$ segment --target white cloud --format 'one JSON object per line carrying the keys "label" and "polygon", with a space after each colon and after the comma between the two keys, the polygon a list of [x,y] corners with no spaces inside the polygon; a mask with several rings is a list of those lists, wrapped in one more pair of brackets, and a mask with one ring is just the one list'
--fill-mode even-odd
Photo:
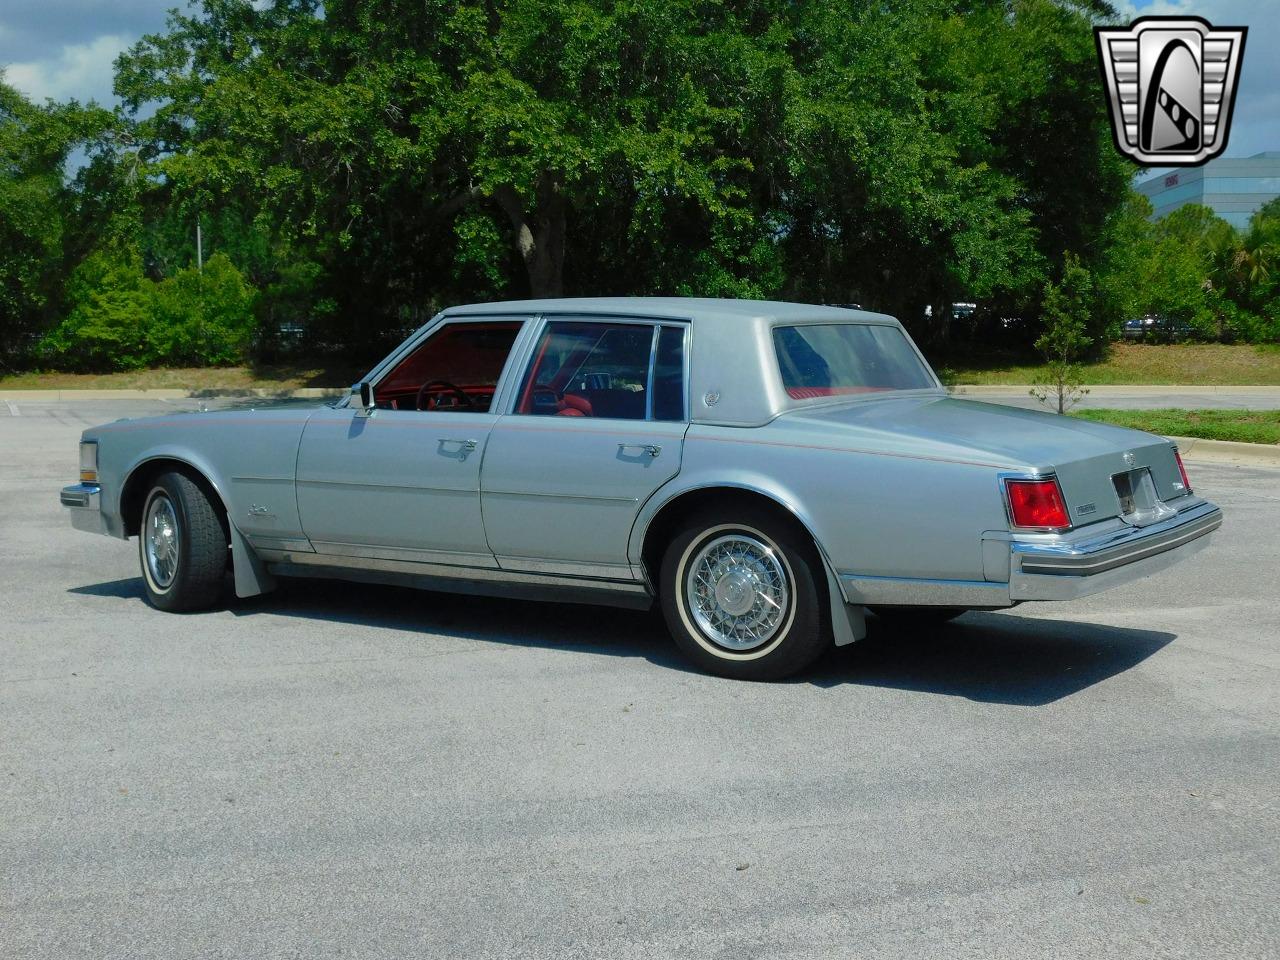
{"label": "white cloud", "polygon": [[1245,26],[1249,28],[1226,155],[1234,157],[1248,156],[1265,150],[1280,150],[1280,58],[1273,53],[1280,48],[1280,0],[1152,0],[1145,2],[1119,0],[1115,4],[1122,19],[1131,20],[1141,16],[1198,16],[1217,26]]}
{"label": "white cloud", "polygon": [[131,41],[125,37],[110,34],[100,36],[88,43],[64,46],[58,55],[52,58],[7,64],[4,71],[6,81],[38,103],[48,98],[62,100],[74,98],[84,102],[92,99],[104,104],[112,103],[113,62]]}

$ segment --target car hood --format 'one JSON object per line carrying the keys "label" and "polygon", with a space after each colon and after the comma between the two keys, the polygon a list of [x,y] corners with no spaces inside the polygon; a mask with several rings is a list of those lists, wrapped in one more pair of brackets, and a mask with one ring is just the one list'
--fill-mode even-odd
{"label": "car hood", "polygon": [[178,410],[161,414],[132,418],[126,417],[85,430],[81,439],[93,440],[104,434],[123,429],[131,431],[142,429],[172,427],[179,430],[201,424],[222,425],[248,424],[270,422],[283,422],[304,424],[314,412],[323,408],[323,404],[309,403],[273,404],[269,399],[260,405],[217,410]]}

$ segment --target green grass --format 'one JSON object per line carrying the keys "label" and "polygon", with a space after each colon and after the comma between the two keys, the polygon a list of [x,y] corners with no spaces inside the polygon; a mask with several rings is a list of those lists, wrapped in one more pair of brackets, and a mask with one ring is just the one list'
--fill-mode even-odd
{"label": "green grass", "polygon": [[1088,409],[1075,411],[1072,415],[1091,420],[1104,422],[1163,435],[1267,444],[1280,444],[1280,410],[1258,410],[1172,409],[1166,408],[1149,410],[1107,409]]}
{"label": "green grass", "polygon": [[103,374],[81,374],[58,372],[26,372],[0,376],[0,389],[182,389],[195,391],[248,389],[287,390],[307,387],[340,388],[349,385],[364,372],[327,365],[301,363],[272,365],[206,368],[165,368]]}
{"label": "green grass", "polygon": [[[1104,361],[1082,365],[1082,383],[1100,385],[1171,384],[1190,385],[1280,385],[1280,348],[1274,346],[1202,344],[1152,345],[1117,343]],[[1045,371],[1036,355],[1005,352],[929,357],[947,384],[1031,384]]]}

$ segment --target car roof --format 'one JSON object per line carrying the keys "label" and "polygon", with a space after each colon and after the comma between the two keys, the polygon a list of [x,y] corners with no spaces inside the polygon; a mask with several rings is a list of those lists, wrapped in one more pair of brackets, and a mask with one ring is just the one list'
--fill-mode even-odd
{"label": "car roof", "polygon": [[782,384],[774,352],[771,332],[776,325],[849,323],[886,325],[902,329],[896,318],[883,314],[845,308],[774,301],[700,298],[629,297],[539,299],[463,305],[444,310],[436,319],[503,316],[532,317],[540,316],[615,317],[646,320],[690,321],[693,335],[688,365],[691,422],[729,426],[759,426],[788,410],[815,405],[815,401],[789,397]]}
{"label": "car roof", "polygon": [[897,324],[891,316],[868,311],[779,301],[703,298],[659,297],[584,297],[506,301],[461,305],[443,310],[446,316],[491,315],[495,313],[604,315],[609,316],[649,317],[663,319],[696,320],[699,316],[736,317],[754,320],[808,322],[855,322]]}

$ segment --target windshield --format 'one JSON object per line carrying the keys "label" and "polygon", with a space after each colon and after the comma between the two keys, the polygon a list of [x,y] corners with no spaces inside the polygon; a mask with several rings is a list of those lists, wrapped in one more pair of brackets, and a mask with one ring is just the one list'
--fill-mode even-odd
{"label": "windshield", "polygon": [[775,327],[772,334],[784,386],[791,399],[803,399],[881,391],[935,388],[936,382],[901,330],[894,326],[846,323]]}

